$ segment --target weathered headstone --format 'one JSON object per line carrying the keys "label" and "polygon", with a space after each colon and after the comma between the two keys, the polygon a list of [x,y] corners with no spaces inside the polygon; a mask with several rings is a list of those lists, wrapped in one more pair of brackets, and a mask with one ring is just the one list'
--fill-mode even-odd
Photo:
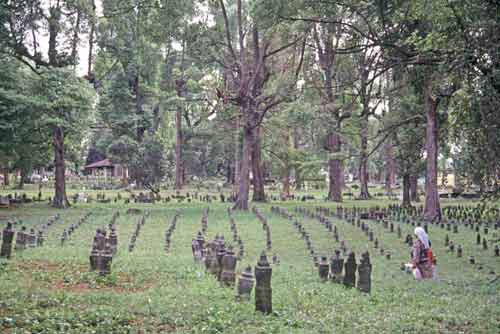
{"label": "weathered headstone", "polygon": [[89,258],[90,268],[91,271],[93,271],[97,270],[99,253],[97,249],[97,244],[95,243],[93,243],[91,251]]}
{"label": "weathered headstone", "polygon": [[15,232],[14,231],[11,222],[8,222],[6,227],[3,229],[2,234],[2,244],[0,253],[0,257],[7,258],[11,258],[12,244]]}
{"label": "weathered headstone", "polygon": [[343,282],[342,281],[342,273],[344,261],[340,256],[340,252],[339,250],[335,250],[335,256],[330,259],[330,272],[331,278],[334,282],[339,283]]}
{"label": "weathered headstone", "polygon": [[229,286],[233,286],[235,282],[236,275],[235,271],[237,262],[236,256],[234,254],[232,246],[229,246],[227,251],[224,255],[222,259],[222,264],[221,281],[223,285]]}
{"label": "weathered headstone", "polygon": [[250,300],[251,293],[254,285],[254,279],[251,266],[247,266],[245,270],[240,274],[238,281],[237,295],[237,299],[241,299]]}
{"label": "weathered headstone", "polygon": [[15,250],[24,250],[26,247],[26,236],[27,236],[26,232],[26,228],[25,226],[21,226],[21,231],[19,231],[16,236]]}
{"label": "weathered headstone", "polygon": [[31,228],[28,237],[28,247],[33,248],[37,247],[36,246],[36,234],[34,228]]}
{"label": "weathered headstone", "polygon": [[349,287],[354,287],[356,282],[356,270],[357,266],[354,252],[351,251],[348,255],[348,257],[344,265],[344,273],[343,282],[344,286]]}
{"label": "weathered headstone", "polygon": [[266,255],[263,251],[255,269],[256,284],[255,291],[255,300],[256,310],[266,314],[272,313],[272,290],[271,285],[272,269],[269,264]]}
{"label": "weathered headstone", "polygon": [[357,287],[361,292],[370,293],[371,289],[371,277],[372,265],[371,265],[368,252],[364,252],[362,255],[361,261],[358,267],[358,278]]}
{"label": "weathered headstone", "polygon": [[328,280],[329,270],[329,266],[328,261],[326,256],[321,256],[321,259],[318,265],[318,270],[320,279],[324,282]]}
{"label": "weathered headstone", "polygon": [[116,255],[118,247],[118,237],[116,233],[116,230],[113,224],[110,228],[109,242],[112,254],[115,255]]}
{"label": "weathered headstone", "polygon": [[225,244],[223,239],[219,239],[218,249],[216,253],[216,257],[215,258],[217,262],[217,266],[216,267],[217,271],[215,274],[218,280],[220,281],[221,277],[222,269],[222,260],[224,256],[226,253]]}
{"label": "weathered headstone", "polygon": [[99,260],[98,259],[99,273],[102,277],[111,273],[112,252],[110,245],[107,241],[103,252],[101,252]]}

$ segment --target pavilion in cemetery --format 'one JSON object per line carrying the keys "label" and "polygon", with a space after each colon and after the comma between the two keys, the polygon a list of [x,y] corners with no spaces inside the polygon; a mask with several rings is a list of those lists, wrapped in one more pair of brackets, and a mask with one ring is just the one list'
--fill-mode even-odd
{"label": "pavilion in cemetery", "polygon": [[105,159],[93,163],[88,165],[84,167],[84,173],[87,175],[109,177],[124,178],[128,178],[128,170],[121,165],[113,162],[109,159]]}

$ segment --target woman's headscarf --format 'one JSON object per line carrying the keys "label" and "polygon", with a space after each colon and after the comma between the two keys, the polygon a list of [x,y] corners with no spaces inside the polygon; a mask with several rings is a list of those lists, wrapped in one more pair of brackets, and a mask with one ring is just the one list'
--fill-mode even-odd
{"label": "woman's headscarf", "polygon": [[430,248],[428,235],[422,227],[416,227],[414,231],[415,234],[422,243],[426,249]]}

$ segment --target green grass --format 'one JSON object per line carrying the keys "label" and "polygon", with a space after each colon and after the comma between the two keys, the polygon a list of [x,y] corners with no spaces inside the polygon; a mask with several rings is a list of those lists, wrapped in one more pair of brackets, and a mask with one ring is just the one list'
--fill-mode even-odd
{"label": "green grass", "polygon": [[[475,245],[476,233],[461,226],[458,236],[434,226],[430,226],[430,235],[439,264],[439,282],[417,282],[399,269],[400,262],[408,260],[409,250],[398,237],[375,222],[369,223],[383,246],[392,252],[392,259],[388,260],[373,249],[366,236],[357,228],[343,221],[333,220],[341,236],[356,252],[358,260],[362,251],[369,249],[373,265],[372,294],[366,295],[333,283],[321,283],[302,239],[290,222],[270,212],[270,204],[258,205],[270,224],[274,252],[280,256],[281,265],[273,267],[273,315],[265,316],[255,312],[253,301],[236,303],[233,289],[223,288],[199,266],[194,264],[191,252],[191,240],[201,228],[202,209],[208,205],[210,209],[208,235],[211,239],[218,233],[223,233],[229,243],[232,239],[226,210],[229,204],[192,203],[148,204],[78,204],[67,210],[57,211],[40,202],[13,209],[0,211],[0,221],[9,218],[21,219],[27,226],[40,224],[59,211],[62,219],[51,228],[44,246],[15,254],[11,260],[0,262],[0,333],[153,333],[158,332],[199,333],[500,333],[500,282],[489,284],[500,272],[500,258],[493,257],[493,246],[487,252]],[[119,244],[118,255],[113,259],[112,275],[103,279],[88,271],[88,258],[95,229],[106,226],[117,209],[121,214],[117,221]],[[255,265],[260,253],[265,247],[265,235],[260,223],[253,214],[235,212],[239,233],[245,244],[245,256],[238,266],[238,271],[247,265]],[[317,220],[298,217],[309,233],[317,251],[330,256],[338,245]],[[128,207],[150,210],[151,214],[142,228],[133,253],[128,252],[129,240],[139,216],[124,214]],[[85,224],[78,228],[64,246],[59,245],[62,231],[89,211],[93,214]],[[164,252],[164,235],[177,209],[182,213],[172,236],[171,253]],[[455,243],[464,246],[464,257],[460,259],[447,252],[443,242],[446,232]],[[274,203],[292,209],[297,205],[335,207],[319,200],[315,202]],[[347,206],[387,205],[388,201],[346,201]],[[468,256],[474,254],[484,269],[468,264]],[[412,232],[412,225],[402,225],[404,235]],[[499,232],[490,227],[490,235]]]}

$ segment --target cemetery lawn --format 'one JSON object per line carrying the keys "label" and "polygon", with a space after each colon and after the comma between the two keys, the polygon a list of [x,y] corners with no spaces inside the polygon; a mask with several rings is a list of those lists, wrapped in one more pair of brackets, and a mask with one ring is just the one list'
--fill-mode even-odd
{"label": "cemetery lawn", "polygon": [[[358,263],[362,251],[369,250],[373,266],[371,295],[333,283],[321,283],[305,244],[290,221],[270,212],[270,204],[257,205],[270,224],[273,246],[269,258],[276,252],[282,263],[273,267],[272,279],[273,297],[273,314],[268,316],[256,313],[253,296],[250,302],[236,302],[234,289],[220,287],[217,281],[192,260],[191,240],[201,228],[202,209],[210,206],[207,237],[212,240],[216,233],[224,233],[228,244],[232,242],[226,203],[194,203],[146,204],[76,204],[70,209],[58,212],[45,204],[37,203],[0,211],[0,224],[11,218],[21,219],[28,228],[47,221],[50,216],[60,212],[61,219],[50,229],[44,246],[14,253],[12,260],[0,262],[0,333],[313,333],[500,333],[500,258],[493,256],[493,244],[487,251],[476,245],[476,233],[461,226],[457,235],[433,225],[429,230],[434,252],[438,260],[439,282],[417,282],[409,275],[400,270],[400,263],[408,261],[409,249],[398,236],[374,222],[368,222],[384,248],[391,251],[393,257],[387,261],[358,228],[343,221],[332,219],[340,235],[355,252]],[[115,210],[121,213],[117,221],[118,253],[112,262],[112,274],[104,278],[88,271],[90,247],[96,228],[107,226]],[[239,233],[245,245],[245,256],[238,266],[237,273],[247,265],[255,265],[259,255],[265,248],[265,233],[253,212],[234,213]],[[317,220],[299,217],[320,254],[331,256],[339,245]],[[126,210],[131,207],[150,211],[136,243],[134,251],[129,254],[128,245],[134,228],[141,215],[127,215]],[[60,245],[61,232],[88,212],[93,212],[88,221],[76,230],[64,246]],[[166,255],[164,248],[164,235],[177,209],[180,216],[172,238],[171,251]],[[463,259],[448,252],[443,242],[447,233],[455,244],[461,244],[464,250]],[[292,210],[297,205],[312,208],[319,206],[335,207],[333,203],[317,202],[272,203]],[[345,205],[386,205],[390,202],[378,200],[362,202],[346,201]],[[413,231],[413,226],[402,224],[403,236]],[[476,257],[477,265],[468,264],[470,254]],[[496,232],[491,227],[490,238]]]}

